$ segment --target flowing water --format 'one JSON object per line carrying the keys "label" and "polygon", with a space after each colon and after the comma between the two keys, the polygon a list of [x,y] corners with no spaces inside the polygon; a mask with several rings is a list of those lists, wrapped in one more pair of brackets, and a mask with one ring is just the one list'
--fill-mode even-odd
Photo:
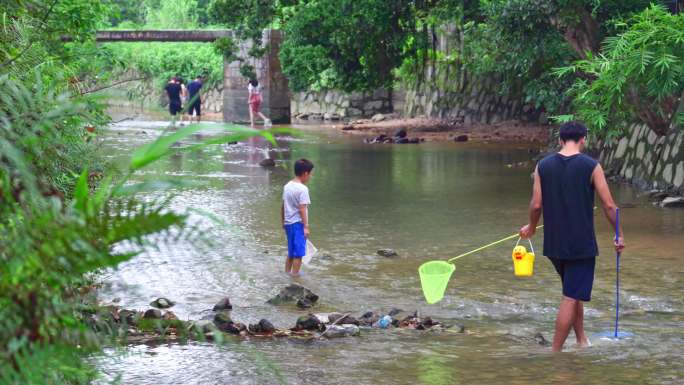
{"label": "flowing water", "polygon": [[[419,311],[444,323],[464,325],[466,333],[434,333],[400,329],[363,331],[360,337],[308,342],[287,339],[236,341],[223,346],[196,342],[130,346],[122,351],[110,350],[98,363],[107,381],[119,377],[124,384],[346,384],[680,384],[684,382],[682,356],[684,343],[683,288],[684,210],[655,208],[628,187],[612,185],[615,197],[623,206],[622,217],[628,247],[622,258],[621,329],[634,333],[632,340],[606,341],[591,334],[613,330],[615,259],[611,246],[612,230],[597,209],[596,220],[600,250],[592,301],[586,304],[585,324],[594,346],[583,350],[572,349],[574,336],[568,337],[568,352],[554,355],[533,338],[538,331],[550,340],[561,287],[551,263],[539,255],[533,278],[514,278],[510,254],[514,241],[459,260],[443,301],[435,305],[425,304],[416,268],[426,260],[448,258],[515,232],[525,221],[531,186],[530,167],[507,167],[532,157],[525,146],[442,143],[411,145],[368,145],[328,130],[307,129],[308,137],[282,139],[275,150],[259,139],[172,156],[135,177],[139,179],[162,176],[205,182],[202,186],[178,191],[172,206],[180,210],[195,208],[214,215],[227,223],[206,234],[215,242],[209,250],[182,243],[161,246],[124,264],[107,275],[102,300],[120,299],[123,307],[143,309],[158,295],[178,301],[173,310],[182,319],[201,319],[222,296],[229,296],[234,306],[233,319],[248,324],[265,317],[280,327],[292,327],[297,317],[306,313],[293,307],[275,307],[264,303],[277,289],[293,280],[281,272],[286,248],[279,217],[281,188],[291,177],[292,160],[305,156],[316,164],[310,187],[312,202],[310,209],[311,239],[320,252],[298,281],[321,296],[317,311],[361,312],[395,307]],[[165,126],[160,122],[126,122],[114,125],[102,140],[112,161],[124,163],[134,148],[155,138]],[[263,170],[257,163],[269,154],[279,158],[277,169]],[[400,255],[392,259],[376,256],[376,249],[393,247]],[[216,133],[211,130],[191,138],[192,142]],[[540,234],[533,241],[541,251]]]}

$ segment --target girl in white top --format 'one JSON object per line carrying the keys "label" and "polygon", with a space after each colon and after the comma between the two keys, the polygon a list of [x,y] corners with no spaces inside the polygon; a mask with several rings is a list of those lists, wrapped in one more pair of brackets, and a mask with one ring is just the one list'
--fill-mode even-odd
{"label": "girl in white top", "polygon": [[262,88],[256,79],[250,79],[248,86],[248,95],[249,93],[248,101],[250,117],[250,123],[253,128],[255,124],[255,115],[259,115],[264,121],[264,126],[271,126],[271,122],[260,110],[260,106],[262,101],[261,92]]}
{"label": "girl in white top", "polygon": [[[188,101],[188,91],[184,80],[181,79],[180,82],[181,88],[182,108],[185,109]],[[182,126],[185,124],[183,123],[186,113],[181,110],[180,125]]]}

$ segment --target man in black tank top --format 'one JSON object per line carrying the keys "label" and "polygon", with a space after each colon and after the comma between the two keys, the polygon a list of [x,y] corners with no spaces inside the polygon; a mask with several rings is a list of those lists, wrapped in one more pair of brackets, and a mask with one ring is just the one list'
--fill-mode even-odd
{"label": "man in black tank top", "polygon": [[[556,321],[552,348],[554,352],[561,351],[570,329],[574,329],[578,346],[590,345],[583,328],[583,301],[590,301],[593,283],[595,261],[598,251],[594,229],[593,211],[595,193],[598,193],[606,217],[614,229],[616,218],[616,206],[611,195],[602,167],[597,161],[580,152],[585,144],[587,128],[578,122],[569,122],[560,126],[560,143],[562,147],[559,152],[547,156],[539,162],[534,174],[533,194],[529,211],[529,223],[521,228],[520,235],[523,239],[532,237],[542,213],[544,220],[544,255],[549,258],[560,276],[563,288],[563,295]],[[620,251],[625,247],[621,227],[619,237],[614,243],[616,250]]]}

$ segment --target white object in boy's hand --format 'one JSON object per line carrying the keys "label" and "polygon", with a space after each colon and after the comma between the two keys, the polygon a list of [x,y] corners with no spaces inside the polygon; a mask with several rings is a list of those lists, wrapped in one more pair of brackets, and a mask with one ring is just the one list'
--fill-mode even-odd
{"label": "white object in boy's hand", "polygon": [[317,250],[315,246],[307,239],[306,244],[306,253],[302,260],[303,265],[308,265],[311,261],[313,257],[317,252]]}

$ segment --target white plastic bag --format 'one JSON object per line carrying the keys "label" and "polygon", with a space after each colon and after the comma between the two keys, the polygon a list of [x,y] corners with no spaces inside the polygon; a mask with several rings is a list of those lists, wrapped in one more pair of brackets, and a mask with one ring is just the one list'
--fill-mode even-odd
{"label": "white plastic bag", "polygon": [[301,262],[305,265],[309,265],[313,257],[317,252],[317,250],[315,246],[307,239],[306,244],[306,253]]}

